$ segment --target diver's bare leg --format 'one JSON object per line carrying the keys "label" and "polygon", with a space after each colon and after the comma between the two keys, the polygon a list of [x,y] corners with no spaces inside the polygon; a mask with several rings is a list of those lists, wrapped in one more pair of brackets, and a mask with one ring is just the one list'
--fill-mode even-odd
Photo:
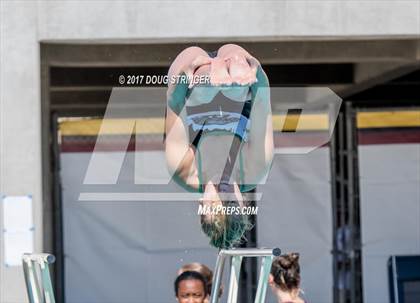
{"label": "diver's bare leg", "polygon": [[189,77],[192,77],[195,69],[203,65],[210,64],[211,60],[207,53],[199,47],[193,46],[194,47],[189,47],[183,50],[175,59],[170,67],[168,72],[169,84],[169,92],[172,92],[176,83],[173,83],[171,79],[184,73]]}
{"label": "diver's bare leg", "polygon": [[228,70],[233,82],[243,85],[251,84],[256,81],[256,72],[258,64],[259,64],[257,60],[249,54],[246,50],[239,46],[234,44],[226,44],[219,48],[218,53],[218,57],[226,61]]}

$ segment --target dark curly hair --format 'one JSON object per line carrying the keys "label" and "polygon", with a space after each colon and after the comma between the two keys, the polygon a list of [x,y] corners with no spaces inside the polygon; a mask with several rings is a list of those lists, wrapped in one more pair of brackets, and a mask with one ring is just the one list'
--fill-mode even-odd
{"label": "dark curly hair", "polygon": [[206,285],[206,281],[204,277],[198,272],[194,271],[185,271],[177,277],[174,283],[175,296],[177,297],[178,296],[179,286],[182,281],[189,280],[197,280],[201,282],[203,286],[203,291],[204,289],[205,294],[207,294]]}
{"label": "dark curly hair", "polygon": [[274,278],[274,282],[281,290],[289,292],[295,289],[299,288],[301,279],[300,274],[299,257],[299,253],[291,253],[282,255],[274,259],[272,265],[271,269],[271,273]]}

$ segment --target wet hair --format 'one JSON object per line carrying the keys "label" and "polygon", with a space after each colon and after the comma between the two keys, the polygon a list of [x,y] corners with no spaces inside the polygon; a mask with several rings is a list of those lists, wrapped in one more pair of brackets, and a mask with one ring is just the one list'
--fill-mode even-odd
{"label": "wet hair", "polygon": [[191,280],[196,280],[201,281],[203,286],[203,289],[206,293],[206,281],[204,277],[199,272],[195,271],[185,271],[177,277],[174,283],[175,296],[177,297],[178,295],[179,286],[182,281]]}
{"label": "wet hair", "polygon": [[[201,226],[203,231],[210,239],[210,245],[220,249],[229,249],[240,244],[247,239],[244,236],[245,232],[252,229],[253,225],[249,221],[248,216],[239,214],[216,214],[215,219],[209,222],[206,220],[205,216],[201,216]],[[230,206],[240,206],[236,201],[222,201],[223,206],[229,207]]]}
{"label": "wet hair", "polygon": [[274,283],[283,291],[289,292],[295,289],[299,288],[301,279],[300,274],[299,257],[299,253],[289,253],[275,258],[272,263],[271,272],[274,278]]}
{"label": "wet hair", "polygon": [[[203,276],[206,281],[206,289],[207,295],[211,295],[213,276],[213,272],[205,265],[200,263],[194,262],[195,263],[184,264],[186,265],[182,266],[179,272],[182,273],[186,271],[194,271],[199,273]],[[218,296],[221,297],[221,296],[223,292],[222,287],[221,289],[220,287]]]}
{"label": "wet hair", "polygon": [[[214,220],[209,222],[204,216],[201,216],[201,226],[203,231],[210,239],[210,245],[220,249],[229,249],[240,244],[247,239],[244,236],[245,232],[253,228],[253,225],[250,223],[247,215],[233,213],[231,214],[218,214],[214,216]],[[233,184],[220,183],[218,187],[218,193],[233,193],[234,189]],[[223,207],[240,207],[238,200],[227,200],[222,202]]]}

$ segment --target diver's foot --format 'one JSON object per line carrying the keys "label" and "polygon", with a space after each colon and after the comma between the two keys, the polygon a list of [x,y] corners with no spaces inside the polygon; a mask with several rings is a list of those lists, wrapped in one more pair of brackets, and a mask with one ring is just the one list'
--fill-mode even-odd
{"label": "diver's foot", "polygon": [[220,86],[221,85],[230,85],[232,84],[232,80],[230,75],[229,74],[226,62],[225,60],[216,57],[212,59],[210,74],[210,81],[212,85]]}
{"label": "diver's foot", "polygon": [[229,73],[232,79],[232,82],[242,85],[246,85],[251,84],[256,82],[256,67],[251,67],[245,57],[239,54],[235,54],[230,58],[228,66],[229,66]]}

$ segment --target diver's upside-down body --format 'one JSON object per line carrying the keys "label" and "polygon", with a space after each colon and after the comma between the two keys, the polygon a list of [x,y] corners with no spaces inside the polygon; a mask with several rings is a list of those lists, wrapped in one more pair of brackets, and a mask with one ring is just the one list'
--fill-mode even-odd
{"label": "diver's upside-down body", "polygon": [[[190,47],[182,51],[176,58],[169,69],[168,78],[181,75],[191,78],[202,75],[207,75],[210,81],[207,85],[174,83],[169,83],[167,95],[167,112],[165,122],[165,147],[168,166],[176,181],[188,189],[204,193],[203,202],[210,201],[233,202],[220,200],[219,193],[229,193],[234,194],[239,205],[244,206],[241,194],[255,187],[257,183],[267,175],[273,156],[273,142],[269,85],[268,80],[258,61],[239,45],[228,44],[221,47],[217,52],[209,53],[198,47]],[[213,246],[226,248],[235,242],[233,238],[241,238],[245,228],[250,228],[249,223],[231,216],[222,220],[230,220],[235,234],[229,236],[227,228],[222,229],[218,232],[223,241],[212,241]],[[217,154],[221,151],[225,152],[225,157]],[[202,226],[207,221],[202,220]],[[213,155],[211,149],[215,149]]]}

